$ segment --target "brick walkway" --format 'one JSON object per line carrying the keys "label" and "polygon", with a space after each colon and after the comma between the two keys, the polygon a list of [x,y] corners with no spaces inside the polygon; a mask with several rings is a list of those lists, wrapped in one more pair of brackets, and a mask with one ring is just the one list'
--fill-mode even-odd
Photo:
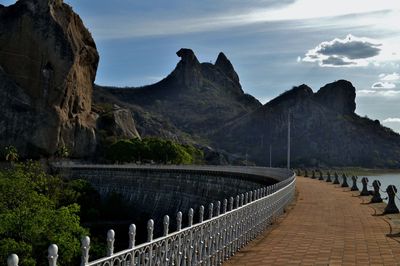
{"label": "brick walkway", "polygon": [[400,244],[395,240],[384,235],[391,231],[389,224],[378,216],[372,216],[374,210],[368,205],[361,205],[361,198],[353,196],[350,192],[343,192],[343,188],[325,182],[302,177],[298,177],[297,182],[298,197],[294,207],[288,213],[278,224],[250,244],[225,263],[225,265],[255,265],[259,266],[266,265],[400,265]]}

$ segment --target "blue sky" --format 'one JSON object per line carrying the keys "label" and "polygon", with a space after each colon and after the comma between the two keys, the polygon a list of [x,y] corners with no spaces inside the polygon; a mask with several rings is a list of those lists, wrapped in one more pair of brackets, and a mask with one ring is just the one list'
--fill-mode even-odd
{"label": "blue sky", "polygon": [[[357,113],[378,120],[400,133],[400,30],[398,26],[400,14],[400,0],[394,0],[241,0],[148,0],[144,1],[134,0],[66,0],[82,18],[94,37],[101,57],[96,83],[103,85],[126,86],[138,86],[156,82],[170,73],[180,59],[174,53],[182,47],[192,48],[201,62],[214,62],[219,52],[223,51],[232,62],[240,77],[243,89],[264,103],[294,86],[305,83],[316,91],[325,84],[340,79],[346,79],[352,82],[357,89]],[[15,2],[0,0],[5,5]]]}

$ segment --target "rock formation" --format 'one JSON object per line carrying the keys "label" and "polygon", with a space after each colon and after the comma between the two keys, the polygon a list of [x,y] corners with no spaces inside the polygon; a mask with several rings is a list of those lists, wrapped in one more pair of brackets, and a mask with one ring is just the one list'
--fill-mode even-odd
{"label": "rock formation", "polygon": [[70,148],[73,156],[86,156],[92,153],[96,146],[95,131],[95,117],[91,111],[92,91],[99,58],[94,41],[79,17],[73,12],[71,8],[60,0],[20,0],[13,5],[6,7],[0,5],[0,105],[4,114],[0,117],[0,145],[15,145],[23,156],[52,155],[60,146],[64,145]]}
{"label": "rock formation", "polygon": [[269,164],[269,147],[272,146],[272,162],[274,166],[286,166],[288,114],[290,111],[291,127],[291,134],[292,166],[346,166],[383,167],[396,168],[400,167],[400,135],[387,128],[380,125],[379,121],[375,121],[358,116],[355,112],[355,87],[349,82],[342,79],[322,87],[316,94],[307,85],[302,85],[284,93],[247,116],[226,125],[210,137],[215,147],[234,153],[244,154],[248,152],[250,159],[255,161],[259,164]]}
{"label": "rock formation", "polygon": [[[137,106],[181,131],[183,135],[189,135],[195,138],[206,138],[207,135],[226,123],[250,113],[262,105],[253,97],[244,93],[239,82],[238,76],[231,63],[224,54],[220,53],[215,64],[207,63],[200,63],[191,49],[183,48],[176,53],[181,59],[172,73],[158,83],[140,88],[108,89],[109,98],[128,104],[137,116]],[[104,88],[99,88],[99,92],[104,94]],[[143,120],[139,117],[136,121]],[[139,133],[144,136],[148,134]]]}

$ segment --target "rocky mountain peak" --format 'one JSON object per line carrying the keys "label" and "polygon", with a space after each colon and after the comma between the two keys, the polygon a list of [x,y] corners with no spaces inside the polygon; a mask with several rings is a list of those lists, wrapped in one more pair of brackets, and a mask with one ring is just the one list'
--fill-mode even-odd
{"label": "rocky mountain peak", "polygon": [[177,81],[181,84],[186,87],[193,87],[197,88],[202,86],[202,80],[201,65],[198,60],[194,53],[191,49],[186,48],[182,48],[176,53],[181,59],[177,66],[171,75],[174,76]]}
{"label": "rocky mountain peak", "polygon": [[199,62],[197,58],[192,50],[187,48],[181,48],[177,53],[176,52],[177,56],[181,58],[181,62],[191,65],[195,65],[199,64]]}
{"label": "rocky mountain peak", "polygon": [[316,100],[321,104],[325,106],[342,114],[354,114],[356,107],[355,99],[356,95],[355,88],[350,81],[343,80],[339,80],[332,83],[330,83],[321,88],[315,95]]}
{"label": "rocky mountain peak", "polygon": [[286,105],[290,106],[296,103],[300,102],[300,101],[313,96],[313,92],[311,88],[308,86],[304,84],[301,85],[296,87],[293,87],[292,89],[285,92],[276,98],[267,103],[266,106],[274,106],[283,104]]}
{"label": "rocky mountain peak", "polygon": [[215,66],[219,68],[225,75],[233,81],[237,83],[239,83],[239,77],[230,61],[223,52],[220,52],[215,63]]}
{"label": "rocky mountain peak", "polygon": [[[96,142],[94,129],[95,125],[95,116],[91,111],[92,91],[99,58],[94,41],[78,15],[73,12],[71,7],[59,0],[20,0],[14,4],[0,9],[0,64],[8,80],[0,80],[0,106],[4,111],[0,119],[0,145],[15,145],[22,155],[32,152],[38,154],[53,154],[59,146],[66,145],[71,151],[74,156],[84,156],[89,154],[94,150]],[[20,104],[23,100],[24,105]]]}

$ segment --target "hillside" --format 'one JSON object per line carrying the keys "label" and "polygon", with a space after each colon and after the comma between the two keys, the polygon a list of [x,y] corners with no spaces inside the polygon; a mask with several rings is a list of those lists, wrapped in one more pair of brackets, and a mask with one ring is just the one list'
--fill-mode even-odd
{"label": "hillside", "polygon": [[[106,88],[98,87],[95,91],[95,99],[99,99],[97,93],[102,94],[104,99],[105,89],[112,95],[112,99],[129,104],[134,113],[139,113],[137,109],[142,109],[163,120],[169,125],[178,129],[194,137],[198,136],[203,137],[227,122],[232,121],[255,110],[262,105],[253,97],[243,92],[238,76],[231,63],[223,53],[219,54],[215,64],[199,62],[191,49],[181,49],[176,53],[181,59],[172,73],[158,83],[140,88]],[[137,115],[138,120],[141,120],[142,115]]]}
{"label": "hillside", "polygon": [[292,166],[315,166],[319,165],[340,166],[351,165],[355,166],[400,168],[400,135],[372,120],[358,116],[355,112],[355,89],[349,81],[341,80],[335,82],[328,84],[315,93],[307,85],[302,85],[284,93],[263,106],[250,115],[232,123],[228,124],[211,137],[216,147],[243,154],[247,152],[250,158],[260,164],[269,165],[269,144],[272,148],[272,161],[274,165],[285,165],[286,160],[288,114],[290,110],[291,124],[291,134]]}

